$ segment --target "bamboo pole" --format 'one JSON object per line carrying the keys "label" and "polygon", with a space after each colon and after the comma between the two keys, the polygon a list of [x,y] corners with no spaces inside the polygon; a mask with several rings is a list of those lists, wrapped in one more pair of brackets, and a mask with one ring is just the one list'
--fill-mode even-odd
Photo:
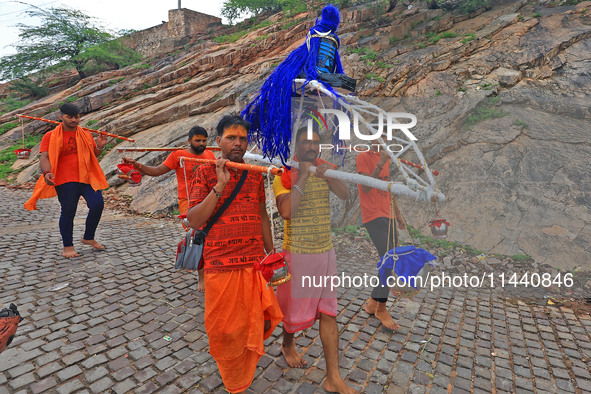
{"label": "bamboo pole", "polygon": [[[118,147],[115,149],[119,152],[139,152],[162,151],[174,151],[186,149],[189,147],[160,147],[162,148],[155,147]],[[218,151],[221,149],[217,146],[207,146],[206,149],[212,151]]]}
{"label": "bamboo pole", "polygon": [[[278,168],[273,166],[267,167],[263,166],[259,166],[245,163],[239,163],[228,161],[225,165],[230,168],[253,171],[263,173],[269,173],[273,175],[282,175],[283,171],[283,168]],[[185,157],[184,156],[180,158],[181,166],[184,166],[183,161],[190,161],[199,163],[210,164],[215,164],[217,160],[211,159],[205,159]]]}
{"label": "bamboo pole", "polygon": [[[84,130],[95,133],[104,135],[118,139],[124,140],[126,141],[135,142],[135,140],[126,137],[120,136],[110,133],[103,131],[96,130],[83,127],[81,128],[84,129]],[[34,120],[38,120],[50,123],[56,124],[60,124],[61,122],[46,119],[42,118],[29,116],[20,114],[16,115],[20,117]]]}

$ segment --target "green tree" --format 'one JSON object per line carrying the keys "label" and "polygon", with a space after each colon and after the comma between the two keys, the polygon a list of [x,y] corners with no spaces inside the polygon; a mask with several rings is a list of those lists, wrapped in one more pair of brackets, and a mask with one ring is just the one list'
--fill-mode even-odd
{"label": "green tree", "polygon": [[232,21],[246,14],[257,15],[263,12],[272,11],[277,11],[281,10],[281,0],[225,0],[223,4],[221,14]]}
{"label": "green tree", "polygon": [[114,35],[97,25],[94,19],[80,11],[68,8],[51,8],[47,10],[36,8],[26,12],[29,16],[38,18],[42,21],[36,26],[21,23],[16,26],[20,28],[19,42],[12,45],[18,50],[16,54],[0,58],[0,79],[9,79],[20,78],[33,72],[50,68],[74,67],[82,79],[91,71],[95,72],[101,65],[105,69],[122,67],[139,61],[140,55],[129,48],[123,46]]}
{"label": "green tree", "polygon": [[265,12],[276,12],[282,10],[285,14],[290,15],[308,10],[307,9],[306,1],[302,0],[225,0],[223,4],[221,14],[225,17],[232,21],[242,16],[248,15],[255,16]]}

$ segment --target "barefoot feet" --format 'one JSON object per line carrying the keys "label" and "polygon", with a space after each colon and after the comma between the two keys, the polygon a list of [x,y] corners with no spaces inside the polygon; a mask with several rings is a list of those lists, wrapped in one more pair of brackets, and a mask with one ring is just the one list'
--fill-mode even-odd
{"label": "barefoot feet", "polygon": [[73,246],[69,247],[64,247],[62,252],[62,256],[68,258],[77,257],[81,256],[75,250]]}
{"label": "barefoot feet", "polygon": [[303,359],[303,358],[298,352],[294,341],[290,345],[282,345],[281,348],[282,353],[285,357],[286,361],[290,367],[298,368],[307,365],[307,361]]}
{"label": "barefoot feet", "polygon": [[102,250],[105,249],[105,246],[104,246],[96,241],[97,240],[89,240],[83,239],[80,241],[84,244],[89,245],[96,249]]}
{"label": "barefoot feet", "polygon": [[[392,317],[389,314],[385,307],[385,303],[380,303],[377,309],[375,313],[376,318],[381,322],[383,326],[391,330],[396,331],[399,327],[399,325],[393,321]],[[379,307],[383,304],[383,309]]]}
{"label": "barefoot feet", "polygon": [[395,331],[399,328],[399,325],[393,321],[386,308],[386,303],[378,302],[371,298],[366,302],[365,310],[369,315],[375,315],[385,328]]}
{"label": "barefoot feet", "polygon": [[365,308],[366,313],[371,314],[369,315],[374,315],[377,309],[377,306],[378,302],[372,298],[371,298],[366,301]]}
{"label": "barefoot feet", "polygon": [[332,379],[327,377],[324,384],[324,389],[328,392],[338,393],[343,394],[357,394],[360,392],[347,385],[343,379],[339,376],[340,377]]}

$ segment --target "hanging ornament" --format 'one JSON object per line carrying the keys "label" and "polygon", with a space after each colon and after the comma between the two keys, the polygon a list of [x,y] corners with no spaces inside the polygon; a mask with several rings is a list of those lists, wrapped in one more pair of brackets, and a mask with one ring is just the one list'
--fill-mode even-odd
{"label": "hanging ornament", "polygon": [[26,148],[25,143],[25,132],[24,119],[21,118],[22,143],[22,147],[18,149],[14,150],[14,152],[16,155],[18,159],[29,159],[31,153],[31,149]]}
{"label": "hanging ornament", "polygon": [[129,186],[134,187],[141,185],[142,176],[141,172],[135,169],[132,164],[125,163],[117,164],[119,175],[117,176],[121,179],[128,180]]}
{"label": "hanging ornament", "polygon": [[443,239],[447,238],[448,228],[451,224],[445,220],[447,219],[435,219],[430,222],[429,226],[433,235],[435,239]]}

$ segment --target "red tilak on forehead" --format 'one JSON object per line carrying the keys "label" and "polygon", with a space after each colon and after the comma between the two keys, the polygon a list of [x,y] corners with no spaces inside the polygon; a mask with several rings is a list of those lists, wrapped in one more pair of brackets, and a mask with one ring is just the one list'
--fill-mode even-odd
{"label": "red tilak on forehead", "polygon": [[232,135],[240,137],[247,137],[248,132],[247,131],[243,126],[238,125],[234,125],[229,127],[224,130],[223,137],[228,137],[226,136]]}

